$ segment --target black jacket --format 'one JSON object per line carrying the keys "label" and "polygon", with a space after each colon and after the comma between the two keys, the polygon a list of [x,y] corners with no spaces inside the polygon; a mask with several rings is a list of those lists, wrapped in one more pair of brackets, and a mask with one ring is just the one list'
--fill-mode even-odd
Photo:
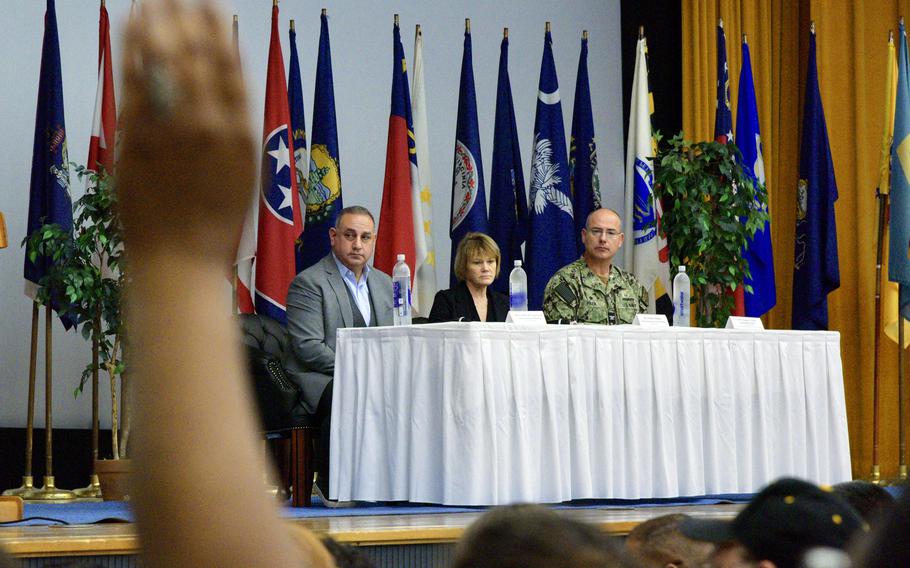
{"label": "black jacket", "polygon": [[[466,283],[462,281],[453,288],[437,292],[429,318],[430,323],[453,321],[470,321],[474,322],[481,321],[478,314],[472,297]],[[509,308],[509,300],[507,296],[488,287],[487,292],[488,307],[486,322],[501,322],[505,321]]]}

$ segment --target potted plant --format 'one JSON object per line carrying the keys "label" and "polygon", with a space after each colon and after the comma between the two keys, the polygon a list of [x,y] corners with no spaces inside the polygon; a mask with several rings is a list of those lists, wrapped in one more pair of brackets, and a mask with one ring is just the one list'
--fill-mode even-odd
{"label": "potted plant", "polygon": [[[89,182],[85,194],[74,203],[74,231],[72,235],[55,224],[45,225],[26,238],[27,253],[32,260],[44,255],[53,259],[53,265],[39,283],[39,302],[53,302],[62,316],[70,318],[84,338],[92,341],[93,359],[82,372],[80,382],[73,392],[76,397],[93,376],[96,383],[99,369],[103,369],[109,378],[111,394],[112,457],[117,463],[96,460],[95,469],[100,476],[104,469],[128,467],[127,457],[130,423],[129,386],[122,357],[124,334],[121,310],[121,297],[125,277],[120,269],[122,256],[122,231],[115,205],[116,200],[111,177],[104,172],[95,172],[74,164],[79,180]],[[105,498],[111,498],[113,493],[104,487]]]}
{"label": "potted plant", "polygon": [[[661,135],[657,134],[658,150],[654,162],[655,177],[654,194],[662,200],[663,212],[661,231],[668,238],[671,267],[685,265],[692,284],[696,321],[700,327],[722,327],[734,308],[734,297],[729,291],[744,285],[745,278],[750,276],[748,264],[742,253],[757,230],[761,229],[769,218],[766,189],[744,170],[738,148],[732,143],[702,142],[694,143],[684,139],[682,132],[663,144]],[[752,288],[745,286],[746,293]]]}

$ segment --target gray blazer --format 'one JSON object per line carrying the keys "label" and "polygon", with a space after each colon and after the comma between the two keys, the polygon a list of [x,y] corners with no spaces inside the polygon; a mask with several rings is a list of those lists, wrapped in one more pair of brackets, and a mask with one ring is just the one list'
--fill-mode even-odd
{"label": "gray blazer", "polygon": [[[287,327],[289,343],[284,366],[290,379],[302,389],[302,403],[308,412],[314,412],[325,386],[333,379],[337,328],[354,326],[354,317],[346,286],[331,253],[316,264],[299,273],[292,282],[287,295]],[[392,285],[390,276],[375,268],[371,268],[367,281],[373,309],[371,323],[375,326],[392,326]]]}

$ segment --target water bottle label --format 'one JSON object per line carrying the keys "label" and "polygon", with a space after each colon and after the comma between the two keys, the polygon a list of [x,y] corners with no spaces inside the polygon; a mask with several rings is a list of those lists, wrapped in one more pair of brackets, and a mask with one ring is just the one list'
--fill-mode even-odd
{"label": "water bottle label", "polygon": [[398,309],[402,307],[402,298],[401,281],[393,281],[393,304],[394,308]]}
{"label": "water bottle label", "polygon": [[683,292],[680,292],[677,304],[678,313],[680,317],[688,317],[688,311],[689,309],[688,302]]}

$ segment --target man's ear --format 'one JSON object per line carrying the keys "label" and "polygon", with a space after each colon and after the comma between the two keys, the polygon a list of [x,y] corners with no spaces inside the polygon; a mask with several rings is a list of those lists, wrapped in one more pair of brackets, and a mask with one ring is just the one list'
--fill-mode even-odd
{"label": "man's ear", "polygon": [[337,231],[335,227],[330,227],[328,232],[330,239],[330,245],[334,245],[334,241],[337,235]]}

